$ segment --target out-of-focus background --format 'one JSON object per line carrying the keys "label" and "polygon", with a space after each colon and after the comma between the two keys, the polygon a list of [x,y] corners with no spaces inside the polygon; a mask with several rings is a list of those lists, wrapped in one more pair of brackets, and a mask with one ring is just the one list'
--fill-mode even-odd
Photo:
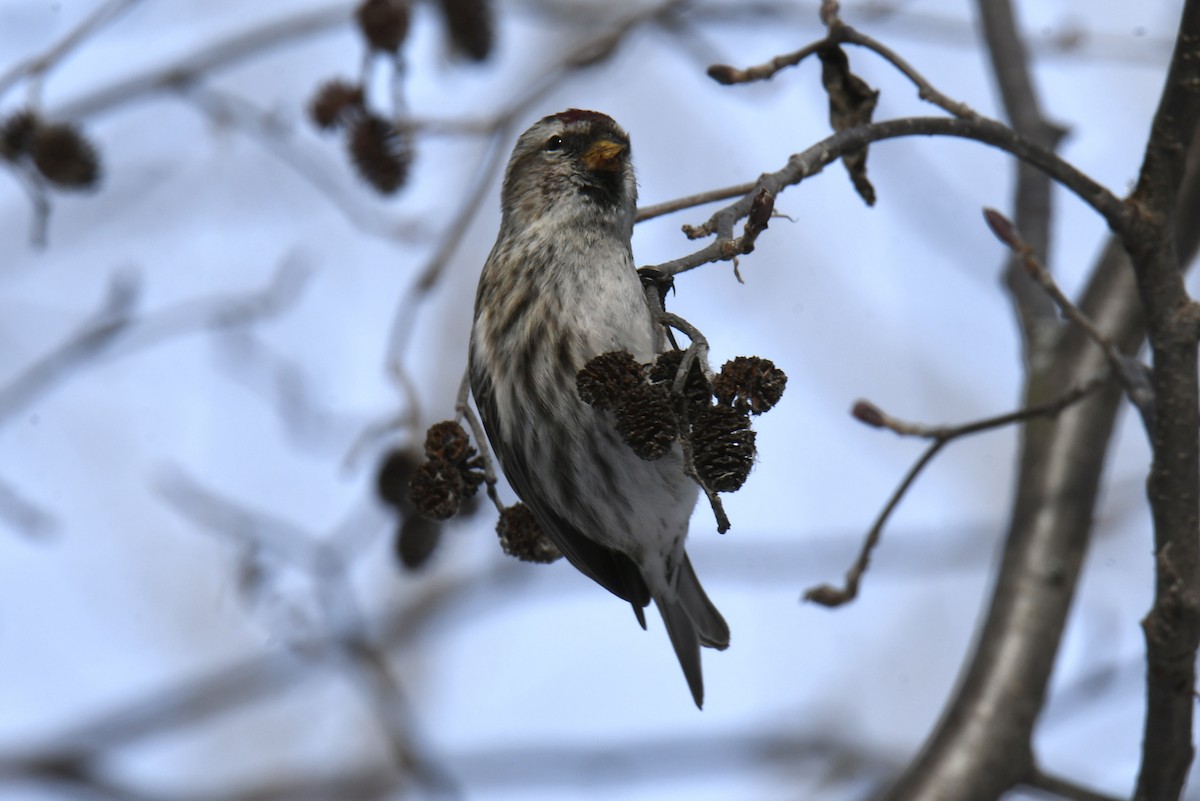
{"label": "out-of-focus background", "polygon": [[[998,278],[1006,254],[982,222],[980,207],[1009,208],[1014,169],[1010,158],[972,142],[919,138],[873,145],[868,165],[879,203],[867,209],[837,164],[777,198],[778,217],[739,265],[711,264],[680,276],[668,306],[708,336],[715,366],[738,354],[769,357],[790,377],[781,405],[755,421],[760,456],[745,489],[724,499],[733,528],[720,536],[704,502],[693,516],[690,549],[698,573],[733,630],[730,650],[705,653],[706,709],[695,710],[657,615],[642,633],[626,606],[569,567],[521,565],[499,551],[490,503],[444,525],[437,548],[420,570],[402,568],[395,553],[398,514],[376,498],[376,471],[388,452],[418,445],[428,424],[454,416],[478,272],[498,228],[498,165],[528,123],[569,106],[606,111],[630,131],[644,205],[751,180],[829,134],[827,102],[815,58],[762,83],[723,88],[704,74],[710,63],[757,64],[823,36],[815,2],[492,2],[494,41],[482,62],[462,55],[434,2],[415,2],[400,71],[382,56],[370,63],[368,98],[383,114],[415,120],[411,173],[399,192],[382,198],[354,173],[340,135],[320,133],[306,116],[316,88],[330,78],[359,79],[365,53],[349,2],[124,2],[38,79],[2,77],[53,48],[103,5],[97,0],[4,0],[0,15],[0,118],[29,104],[79,123],[102,157],[103,178],[92,192],[52,192],[45,220],[16,170],[0,173],[0,798],[170,799],[461,796],[468,799],[861,798],[887,784],[912,757],[940,713],[969,647],[1007,524],[1017,434],[1005,429],[955,443],[937,458],[894,515],[855,603],[834,611],[800,602],[806,587],[841,580],[866,530],[924,444],[857,424],[847,411],[861,397],[900,417],[931,423],[963,422],[1016,408],[1022,365],[1010,304]],[[1137,771],[1143,711],[1143,644],[1138,622],[1151,605],[1151,537],[1143,490],[1149,455],[1140,426],[1126,414],[1107,471],[1095,538],[1035,742],[1043,767],[1127,797]],[[1177,1],[1018,3],[1044,109],[1070,131],[1060,154],[1120,195],[1136,174],[1179,17]],[[1002,117],[971,3],[848,0],[842,18],[899,52],[940,90],[990,116]],[[1059,190],[1050,265],[1068,294],[1078,288],[1107,233],[1101,219]],[[853,70],[881,92],[876,119],[936,113],[892,67],[866,51],[849,49]],[[714,205],[640,223],[633,242],[638,265],[656,264],[695,250],[679,226],[704,222]]]}

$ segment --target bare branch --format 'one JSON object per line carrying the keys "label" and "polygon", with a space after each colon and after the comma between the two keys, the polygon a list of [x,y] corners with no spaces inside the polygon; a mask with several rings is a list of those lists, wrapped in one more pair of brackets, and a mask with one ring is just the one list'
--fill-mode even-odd
{"label": "bare branch", "polygon": [[1146,488],[1154,524],[1155,568],[1155,603],[1142,624],[1147,646],[1147,703],[1142,756],[1135,799],[1178,799],[1194,757],[1193,730],[1197,650],[1200,645],[1200,441],[1200,372],[1197,365],[1200,336],[1200,306],[1188,295],[1176,247],[1177,227],[1194,227],[1194,221],[1178,219],[1181,191],[1200,118],[1200,0],[1186,0],[1169,71],[1152,127],[1136,189],[1128,202],[1137,214],[1139,228],[1123,237],[1134,268],[1152,350],[1153,386],[1157,409],[1151,433],[1153,458]]}
{"label": "bare branch", "polygon": [[13,416],[61,381],[74,370],[108,348],[133,320],[132,314],[140,295],[140,281],[133,273],[116,273],[112,277],[101,305],[78,331],[0,388],[0,421]]}
{"label": "bare branch", "polygon": [[894,491],[868,532],[858,556],[846,575],[844,586],[839,588],[824,584],[808,589],[803,599],[829,607],[840,606],[856,598],[862,576],[868,568],[873,551],[880,541],[884,526],[918,476],[944,446],[956,439],[1042,417],[1053,417],[1085,397],[1103,384],[1105,377],[1097,377],[1074,388],[1054,400],[1039,405],[957,426],[940,426],[932,427],[903,421],[886,414],[871,402],[859,400],[853,407],[853,415],[865,424],[888,429],[902,436],[910,436],[932,440],[931,444],[912,466]]}
{"label": "bare branch", "polygon": [[260,55],[272,49],[288,45],[348,23],[353,10],[344,3],[335,3],[326,8],[309,11],[275,20],[204,47],[169,64],[151,68],[71,101],[57,109],[54,116],[70,120],[90,117],[153,94],[178,90],[219,70]]}
{"label": "bare branch", "polygon": [[[707,340],[701,332],[681,317],[664,310],[660,304],[658,310],[660,323],[665,327],[673,328],[688,336],[690,343],[678,368],[672,391],[682,398],[684,383],[694,361],[698,359],[702,371],[711,382],[712,372],[707,359],[709,348]],[[696,469],[692,445],[688,437],[681,437],[680,442],[684,460],[684,472],[696,481],[710,503],[717,525],[718,533],[723,534],[732,527],[718,493],[709,486]],[[686,402],[682,402],[681,406],[686,416]]]}
{"label": "bare branch", "polygon": [[1153,429],[1154,398],[1147,371],[1137,359],[1123,355],[1113,340],[1098,329],[1095,325],[1060,289],[1050,274],[1038,261],[1031,246],[1024,241],[1018,228],[998,211],[986,208],[984,215],[993,233],[1008,246],[1024,269],[1065,317],[1080,328],[1104,353],[1112,372],[1140,413],[1148,431]]}
{"label": "bare branch", "polygon": [[[26,61],[16,64],[0,77],[0,98],[19,81],[27,78],[38,84],[41,78],[69,55],[91,35],[142,1],[140,0],[111,0],[99,6],[61,39],[44,52]],[[39,99],[36,90],[29,105],[36,105]]]}
{"label": "bare branch", "polygon": [[721,84],[728,85],[771,79],[780,70],[799,64],[808,57],[825,49],[843,44],[851,44],[873,51],[890,63],[917,87],[920,99],[931,103],[958,118],[971,119],[979,116],[965,104],[947,97],[934,87],[926,78],[891,49],[881,43],[834,18],[829,21],[829,31],[824,39],[812,43],[792,53],[778,56],[763,64],[744,69],[740,69],[726,65],[714,65],[709,68],[708,75]]}
{"label": "bare branch", "polygon": [[1088,789],[1068,780],[1046,774],[1036,768],[1024,782],[1025,786],[1051,796],[1071,801],[1121,801],[1121,799]]}
{"label": "bare branch", "polygon": [[753,181],[733,186],[699,193],[649,206],[639,208],[634,222],[641,222],[661,216],[694,207],[747,194],[757,186]]}
{"label": "bare branch", "polygon": [[140,281],[134,273],[116,273],[109,282],[108,294],[101,306],[78,331],[0,388],[0,422],[21,410],[87,365],[105,356],[116,356],[154,345],[168,339],[201,330],[246,324],[274,316],[289,309],[299,296],[308,272],[292,263],[284,262],[266,287],[256,292],[215,296],[188,301],[151,313],[135,316],[134,310],[140,295]]}
{"label": "bare branch", "polygon": [[827,165],[846,154],[878,141],[909,136],[949,136],[977,141],[1005,151],[1045,172],[1095,209],[1118,232],[1130,230],[1133,222],[1125,205],[1107,189],[1049,151],[1023,138],[1002,124],[985,118],[961,119],[934,117],[917,117],[890,120],[852,128],[836,133],[790,158],[781,170],[761,176],[755,185],[756,191],[749,193],[733,204],[718,211],[700,226],[687,226],[684,230],[690,239],[716,234],[716,239],[704,248],[689,255],[656,265],[651,268],[669,276],[713,262],[733,259],[744,253],[745,239],[732,236],[734,223],[749,215],[757,189],[765,189],[776,197],[785,189],[821,172]]}
{"label": "bare branch", "polygon": [[[1019,33],[1011,0],[979,0],[976,4],[993,71],[1007,116],[1017,132],[1049,150],[1055,150],[1066,130],[1049,122],[1043,116],[1029,69],[1025,44]],[[1021,266],[1020,259],[1013,255],[1005,268],[1005,280],[1011,294],[1022,336],[1026,359],[1043,358],[1060,328],[1047,298],[1033,286]],[[1047,175],[1022,162],[1015,166],[1017,179],[1014,198],[1014,215],[1017,227],[1026,234],[1035,255],[1045,261],[1049,256],[1053,201],[1050,179]]]}

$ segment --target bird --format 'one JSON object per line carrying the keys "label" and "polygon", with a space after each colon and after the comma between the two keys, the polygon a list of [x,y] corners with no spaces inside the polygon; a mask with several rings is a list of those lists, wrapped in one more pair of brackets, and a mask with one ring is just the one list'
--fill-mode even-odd
{"label": "bird", "polygon": [[540,119],[518,137],[502,182],[500,230],[478,282],[469,350],[469,381],[482,424],[509,484],[534,515],[539,527],[576,569],[631,605],[641,627],[646,628],[644,608],[654,600],[697,707],[704,707],[700,647],[724,650],[731,639],[728,625],[701,586],[684,546],[699,487],[687,474],[678,442],[663,457],[649,462],[635,454],[616,431],[612,412],[584,404],[577,391],[576,375],[594,356],[623,350],[645,364],[665,349],[664,330],[647,297],[633,259],[631,240],[638,199],[629,135],[606,113],[572,108]]}

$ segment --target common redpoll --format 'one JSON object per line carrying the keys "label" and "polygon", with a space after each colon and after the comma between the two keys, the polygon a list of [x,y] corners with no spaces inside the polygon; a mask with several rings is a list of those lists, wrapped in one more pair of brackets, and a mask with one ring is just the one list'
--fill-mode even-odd
{"label": "common redpoll", "polygon": [[612,119],[601,113],[571,109],[536,122],[516,143],[503,183],[501,229],[479,279],[470,349],[470,385],[491,443],[509,481],[547,535],[577,569],[630,604],[644,629],[644,606],[655,600],[697,706],[704,700],[699,647],[727,648],[730,630],[698,581],[683,545],[699,487],[685,474],[680,444],[674,443],[663,457],[652,461],[639,457],[616,432],[613,414],[584,404],[577,391],[576,375],[590,359],[605,352],[624,351],[646,364],[664,348],[663,334],[644,293],[630,250],[637,195],[628,136]]}

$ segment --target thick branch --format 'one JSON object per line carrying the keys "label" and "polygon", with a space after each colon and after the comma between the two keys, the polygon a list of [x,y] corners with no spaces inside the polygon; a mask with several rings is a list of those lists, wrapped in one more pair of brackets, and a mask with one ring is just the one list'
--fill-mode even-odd
{"label": "thick branch", "polygon": [[1200,0],[1188,0],[1184,8],[1170,70],[1153,124],[1137,187],[1130,200],[1142,224],[1136,234],[1127,238],[1152,348],[1153,382],[1157,407],[1151,439],[1153,457],[1147,489],[1154,525],[1156,572],[1154,605],[1143,624],[1147,647],[1147,703],[1142,762],[1135,798],[1150,801],[1178,799],[1194,756],[1193,735],[1195,660],[1200,640],[1200,442],[1200,390],[1197,366],[1200,308],[1187,294],[1176,249],[1177,210],[1188,153],[1200,121]]}
{"label": "thick branch", "polygon": [[[1033,768],[1029,745],[1090,534],[1099,480],[1121,397],[1114,385],[1055,420],[1026,426],[1022,441],[1017,490],[1003,559],[984,625],[961,682],[933,734],[901,780],[885,797],[891,801],[937,797],[946,801],[994,799],[1024,780]],[[1109,239],[1078,305],[1082,312],[1115,341],[1123,354],[1134,354],[1144,338],[1145,325],[1128,254],[1119,239]],[[1025,391],[1026,401],[1045,400],[1074,381],[1104,367],[1105,357],[1080,328],[1068,327],[1046,361],[1031,372]],[[1181,264],[1188,264],[1200,244],[1200,225],[1177,225],[1173,236]],[[1188,170],[1179,196],[1200,207],[1200,169]]]}

